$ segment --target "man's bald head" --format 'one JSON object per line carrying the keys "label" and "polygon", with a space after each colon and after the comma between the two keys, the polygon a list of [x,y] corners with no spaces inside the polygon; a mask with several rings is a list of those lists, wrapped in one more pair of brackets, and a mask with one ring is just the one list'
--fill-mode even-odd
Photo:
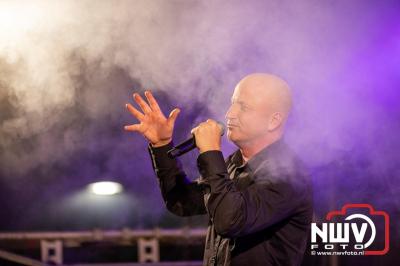
{"label": "man's bald head", "polygon": [[265,107],[269,109],[268,111],[276,112],[280,112],[287,117],[292,107],[292,96],[291,91],[287,83],[282,79],[277,76],[271,74],[261,73],[255,73],[246,76],[238,83],[235,90],[237,89],[242,91],[242,93],[246,93],[246,97],[253,102],[258,105]]}
{"label": "man's bald head", "polygon": [[[260,73],[254,73],[243,78],[236,86],[232,98],[232,104],[226,115],[228,127],[228,138],[234,141],[248,141],[255,138],[264,137],[268,135],[272,138],[279,138],[283,133],[284,127],[292,107],[292,96],[291,91],[287,83],[282,79],[272,74]],[[229,127],[229,125],[236,125],[236,127]]]}

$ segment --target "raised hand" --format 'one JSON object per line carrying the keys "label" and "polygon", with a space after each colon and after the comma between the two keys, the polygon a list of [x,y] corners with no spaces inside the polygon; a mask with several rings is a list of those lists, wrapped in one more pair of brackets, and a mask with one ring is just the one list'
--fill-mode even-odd
{"label": "raised hand", "polygon": [[128,131],[133,131],[141,133],[154,147],[162,146],[171,142],[173,133],[174,125],[177,117],[180,112],[180,108],[176,108],[171,111],[168,118],[165,117],[160,108],[156,100],[150,91],[145,91],[145,95],[147,99],[148,103],[138,94],[134,92],[133,97],[137,104],[139,105],[143,112],[138,111],[135,107],[128,103],[126,107],[134,117],[141,122],[138,124],[134,124],[125,126],[124,129]]}

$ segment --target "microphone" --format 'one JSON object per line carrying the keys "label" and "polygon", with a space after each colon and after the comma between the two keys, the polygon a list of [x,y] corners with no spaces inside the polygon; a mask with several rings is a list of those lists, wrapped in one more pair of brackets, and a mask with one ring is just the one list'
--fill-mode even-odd
{"label": "microphone", "polygon": [[[185,141],[175,146],[167,152],[167,155],[172,159],[184,154],[190,151],[196,147],[195,137],[192,133],[192,137],[191,137]],[[217,122],[220,127],[221,136],[223,136],[225,131],[225,127],[223,123],[218,121]]]}

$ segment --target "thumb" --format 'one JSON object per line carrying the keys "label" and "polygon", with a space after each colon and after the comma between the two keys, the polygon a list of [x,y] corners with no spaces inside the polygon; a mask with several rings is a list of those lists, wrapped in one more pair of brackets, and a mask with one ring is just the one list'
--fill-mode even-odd
{"label": "thumb", "polygon": [[174,108],[176,109],[172,110],[169,116],[168,121],[170,123],[172,123],[172,126],[174,124],[180,112],[180,109],[178,108]]}

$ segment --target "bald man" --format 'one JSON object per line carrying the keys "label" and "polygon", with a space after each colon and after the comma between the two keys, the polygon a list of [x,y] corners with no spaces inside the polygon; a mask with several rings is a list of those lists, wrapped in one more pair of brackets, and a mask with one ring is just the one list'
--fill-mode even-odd
{"label": "bald man", "polygon": [[274,75],[257,73],[246,76],[238,83],[231,99],[231,104],[226,114],[227,137],[239,148],[225,159],[221,151],[221,139],[219,125],[211,119],[201,123],[190,131],[195,137],[199,155],[196,161],[200,175],[194,182],[187,178],[179,160],[168,158],[167,153],[174,145],[172,140],[174,124],[180,111],[177,107],[171,112],[168,118],[164,116],[150,91],[145,92],[147,103],[138,94],[134,94],[134,98],[143,111],[141,112],[128,103],[127,108],[141,123],[124,127],[126,130],[140,132],[149,142],[148,149],[150,153],[153,168],[158,178],[160,189],[168,210],[177,215],[184,216],[207,214],[209,218],[205,247],[203,265],[249,265],[253,266],[278,265],[300,265],[305,249],[312,216],[312,191],[310,179],[301,161],[284,142],[283,138],[285,127],[292,105],[292,97],[290,89],[286,82]]}

